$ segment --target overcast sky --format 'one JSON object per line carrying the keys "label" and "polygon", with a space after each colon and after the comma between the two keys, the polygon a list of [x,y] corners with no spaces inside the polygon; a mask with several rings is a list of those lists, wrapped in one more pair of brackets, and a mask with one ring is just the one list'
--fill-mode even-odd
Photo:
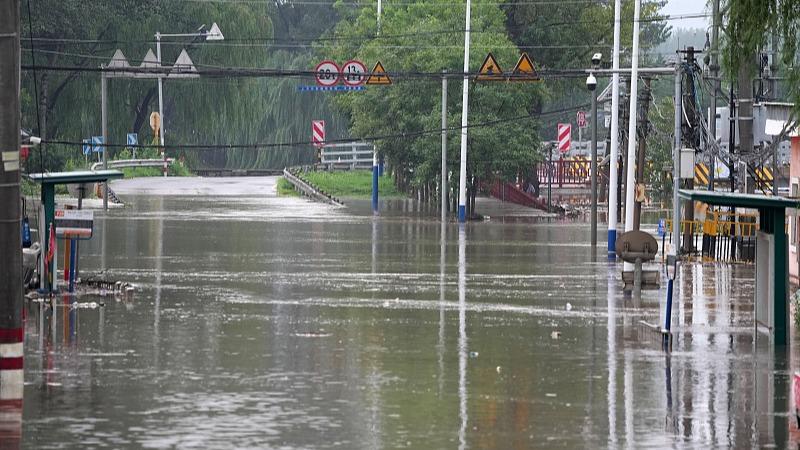
{"label": "overcast sky", "polygon": [[[706,1],[702,0],[669,0],[662,10],[663,13],[672,16],[692,14],[701,14],[706,13]],[[707,28],[710,24],[710,17],[696,18],[676,20],[668,21],[675,28]]]}

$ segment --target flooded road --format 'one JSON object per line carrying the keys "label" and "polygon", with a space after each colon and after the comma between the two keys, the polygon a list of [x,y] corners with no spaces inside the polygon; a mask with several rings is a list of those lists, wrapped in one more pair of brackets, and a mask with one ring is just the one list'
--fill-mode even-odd
{"label": "flooded road", "polygon": [[415,203],[406,199],[383,204],[384,216],[372,218],[367,199],[344,209],[274,195],[275,178],[201,179],[132,179],[111,185],[128,207],[95,215],[95,238],[81,245],[82,276],[101,273],[108,279],[133,282],[140,288],[132,297],[80,297],[79,302],[103,302],[105,307],[75,308],[64,304],[28,303],[23,440],[24,448],[339,448],[343,449],[544,448],[784,447],[789,439],[789,381],[796,355],[776,354],[771,345],[753,336],[753,265],[694,264],[681,267],[673,325],[676,334],[671,355],[660,350],[660,337],[640,322],[660,323],[665,289],[643,292],[641,301],[622,294],[619,263],[608,263],[601,243],[599,256],[591,255],[587,224],[581,221],[503,220],[441,226],[433,213],[414,213]]}

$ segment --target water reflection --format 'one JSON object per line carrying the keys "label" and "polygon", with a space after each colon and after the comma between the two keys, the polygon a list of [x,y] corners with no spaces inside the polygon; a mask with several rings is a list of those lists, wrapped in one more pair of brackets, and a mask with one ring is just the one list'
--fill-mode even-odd
{"label": "water reflection", "polygon": [[466,330],[466,231],[463,224],[459,226],[458,241],[458,293],[459,297],[458,306],[459,327],[458,342],[459,368],[459,385],[458,389],[460,426],[458,434],[459,440],[459,449],[463,449],[467,447],[466,438],[466,432],[468,419],[467,404],[467,382],[466,378],[468,351],[468,344]]}
{"label": "water reflection", "polygon": [[302,215],[306,204],[267,196],[234,200],[142,196],[132,199],[129,208],[96,219],[107,238],[82,244],[84,275],[106,269],[108,277],[140,284],[136,308],[122,301],[108,301],[105,309],[70,309],[48,303],[29,303],[24,437],[27,448],[58,448],[75,441],[91,447],[134,448],[367,448],[734,447],[785,446],[788,438],[788,379],[793,367],[788,354],[775,354],[752,334],[752,266],[683,265],[676,285],[674,352],[666,353],[640,322],[657,322],[665,290],[643,291],[641,304],[621,294],[620,264],[587,260],[588,224],[573,222],[543,223],[473,223],[464,229],[423,218],[406,219],[389,213],[376,218],[337,211],[334,222],[321,220],[331,212],[309,203],[308,220]]}

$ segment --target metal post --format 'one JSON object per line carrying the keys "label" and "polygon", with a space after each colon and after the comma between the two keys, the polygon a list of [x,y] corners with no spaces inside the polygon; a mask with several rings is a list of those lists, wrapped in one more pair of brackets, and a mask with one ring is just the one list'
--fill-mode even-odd
{"label": "metal post", "polygon": [[616,228],[618,219],[617,214],[618,204],[618,172],[617,174],[619,135],[619,72],[620,33],[621,17],[621,0],[615,0],[614,9],[614,20],[612,66],[613,73],[612,76],[612,109],[611,132],[609,183],[608,190],[609,194],[608,207],[608,253],[615,256]]}
{"label": "metal post", "polygon": [[592,119],[591,142],[591,160],[590,164],[591,170],[591,198],[592,202],[591,209],[591,244],[593,251],[597,244],[597,203],[598,199],[597,186],[597,127],[598,123],[597,116],[597,96],[596,91],[591,90],[591,109]]}
{"label": "metal post", "polygon": [[[6,404],[10,407],[3,412],[3,421],[22,424],[23,372],[23,289],[21,272],[22,262],[22,252],[19,154],[20,150],[20,100],[19,96],[20,74],[20,22],[19,7],[22,2],[14,1],[0,2],[0,91],[0,181],[0,268],[0,321],[0,404]],[[5,443],[10,448],[20,445],[19,438],[12,436]]]}
{"label": "metal post", "polygon": [[[631,67],[632,67],[630,84],[629,107],[628,144],[627,150],[626,177],[625,232],[634,230],[635,176],[636,152],[636,143],[637,139],[636,130],[637,119],[636,108],[637,104],[638,72],[639,42],[639,23],[641,4],[641,0],[635,0],[633,30],[633,42]],[[623,271],[629,271],[633,270],[633,264],[625,262]]]}
{"label": "metal post", "polygon": [[[159,128],[159,139],[161,150],[161,156],[164,161],[163,176],[167,176],[166,164],[167,165],[165,150],[165,120],[163,112],[163,77],[160,72],[158,75],[158,88],[159,110],[160,127]],[[157,56],[160,69],[162,65],[161,46],[161,35],[158,31],[155,35],[156,39]]]}
{"label": "metal post", "polygon": [[[101,124],[103,143],[102,152],[103,169],[108,169],[107,160],[107,148],[106,144],[108,144],[107,115],[107,78],[104,72],[101,75]],[[108,210],[108,180],[103,183],[103,204],[104,210]]]}
{"label": "metal post", "polygon": [[672,236],[673,254],[677,256],[680,246],[680,204],[679,199],[680,171],[681,131],[682,89],[680,67],[680,63],[675,68],[674,93],[674,104],[675,108],[674,115],[674,137],[673,160],[673,203],[672,226]]}
{"label": "metal post", "polygon": [[552,181],[553,171],[552,148],[548,147],[549,158],[548,171],[548,196],[547,194],[548,202],[548,212],[552,212]]}
{"label": "metal post", "polygon": [[[379,188],[378,189],[379,181],[379,174],[378,153],[373,143],[373,152],[372,183],[372,206],[373,214],[378,214],[379,212],[378,200],[379,192],[378,194]],[[354,152],[354,159],[356,155]]]}
{"label": "metal post", "polygon": [[446,71],[443,71],[442,82],[441,121],[442,134],[441,139],[442,148],[441,153],[441,188],[440,192],[441,202],[441,221],[445,223],[447,214],[447,195],[448,197],[447,178],[447,80]]}
{"label": "metal post", "polygon": [[470,36],[471,8],[471,0],[466,0],[466,22],[464,52],[464,62],[463,69],[464,73],[462,99],[461,136],[460,159],[459,194],[458,219],[460,223],[466,222],[466,198],[467,166],[468,108],[469,66]]}

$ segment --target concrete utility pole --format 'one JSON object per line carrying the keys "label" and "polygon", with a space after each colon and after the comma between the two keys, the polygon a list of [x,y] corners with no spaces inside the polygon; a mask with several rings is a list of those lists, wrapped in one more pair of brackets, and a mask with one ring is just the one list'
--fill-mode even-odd
{"label": "concrete utility pole", "polygon": [[673,160],[673,193],[672,235],[673,255],[678,255],[680,248],[680,203],[679,198],[681,153],[682,141],[681,137],[682,113],[682,96],[681,67],[678,63],[675,69],[674,92],[674,137]]}
{"label": "concrete utility pole", "polygon": [[[643,78],[644,84],[644,89],[639,95],[639,132],[638,149],[636,167],[636,180],[637,184],[644,185],[645,181],[644,178],[648,129],[648,123],[649,107],[651,99],[651,78],[646,76]],[[641,202],[636,201],[634,205],[634,230],[639,230],[641,221]]]}
{"label": "concrete utility pole", "polygon": [[[0,90],[0,154],[2,161],[0,165],[0,262],[0,338],[0,406],[13,405],[23,398],[23,324],[22,320],[23,300],[20,180],[20,88],[20,29],[19,0],[0,1]],[[3,416],[5,421],[13,421],[16,410]],[[21,416],[21,404],[18,412]]]}
{"label": "concrete utility pole", "polygon": [[597,127],[598,123],[597,114],[597,94],[595,90],[597,83],[595,76],[591,74],[587,80],[587,86],[590,92],[591,98],[591,114],[592,118],[591,139],[591,159],[590,163],[591,173],[591,228],[590,226],[592,252],[596,252],[597,240],[597,202],[598,198],[597,185]]}
{"label": "concrete utility pole", "polygon": [[618,177],[617,170],[619,135],[619,72],[619,65],[621,14],[621,0],[615,0],[614,11],[614,20],[612,66],[612,106],[610,158],[609,180],[608,193],[609,191],[608,210],[608,254],[615,256],[616,230],[618,219],[618,196],[617,192],[618,186]]}
{"label": "concrete utility pole", "polygon": [[[630,89],[628,138],[626,174],[625,233],[634,230],[635,177],[636,145],[637,140],[636,131],[637,117],[636,113],[638,86],[639,31],[639,24],[641,4],[641,0],[635,0],[634,5],[633,36]],[[623,271],[633,271],[633,264],[626,262]]]}
{"label": "concrete utility pole", "polygon": [[458,215],[458,219],[459,223],[465,223],[466,219],[466,201],[467,163],[468,111],[469,65],[470,41],[471,0],[466,0],[466,21],[464,52],[464,64],[463,69],[464,73],[462,99],[461,135],[460,158],[459,194]]}
{"label": "concrete utility pole", "polygon": [[[720,25],[719,8],[720,0],[713,0],[712,5],[712,39],[710,51],[710,63],[709,68],[712,81],[712,97],[710,108],[710,113],[709,128],[710,138],[713,143],[712,148],[716,145],[717,94],[720,89],[719,68],[720,68],[718,60],[719,54],[719,29]],[[715,158],[712,150],[709,167],[709,182],[708,189],[712,192],[715,188]]]}
{"label": "concrete utility pole", "polygon": [[[101,127],[103,143],[102,150],[102,156],[103,168],[104,170],[108,169],[107,160],[107,148],[105,144],[108,144],[107,113],[107,77],[104,71],[101,74]],[[108,182],[103,182],[103,204],[104,210],[108,210]]]}
{"label": "concrete utility pole", "polygon": [[441,202],[441,221],[444,223],[447,219],[447,198],[448,194],[447,183],[447,80],[446,71],[443,71],[442,82],[441,116],[441,143],[442,147],[441,152],[441,188],[440,192]]}

